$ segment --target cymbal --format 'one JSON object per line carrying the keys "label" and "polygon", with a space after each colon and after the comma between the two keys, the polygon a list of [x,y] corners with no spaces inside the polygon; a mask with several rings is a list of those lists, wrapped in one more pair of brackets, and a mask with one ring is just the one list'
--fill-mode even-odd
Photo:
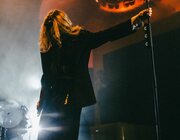
{"label": "cymbal", "polygon": [[17,102],[13,101],[1,101],[0,99],[0,126],[4,127],[5,128],[12,128],[18,125],[23,119],[23,117],[24,115],[20,105]]}

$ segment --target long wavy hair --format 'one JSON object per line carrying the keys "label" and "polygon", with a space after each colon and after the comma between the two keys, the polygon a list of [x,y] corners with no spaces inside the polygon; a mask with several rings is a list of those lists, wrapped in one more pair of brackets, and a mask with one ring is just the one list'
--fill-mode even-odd
{"label": "long wavy hair", "polygon": [[44,53],[47,52],[55,43],[60,49],[62,46],[62,41],[61,37],[62,33],[66,33],[70,35],[77,35],[79,34],[82,27],[78,26],[73,26],[71,21],[65,12],[55,9],[56,10],[51,10],[44,19],[43,24],[42,22],[40,33],[39,40],[40,52]]}

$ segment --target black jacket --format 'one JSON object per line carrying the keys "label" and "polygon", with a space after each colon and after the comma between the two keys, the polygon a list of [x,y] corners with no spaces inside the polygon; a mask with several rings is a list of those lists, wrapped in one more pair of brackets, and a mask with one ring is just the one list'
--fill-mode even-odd
{"label": "black jacket", "polygon": [[[85,30],[82,30],[78,36],[72,36],[64,34],[62,36],[62,48],[58,48],[55,44],[47,53],[41,53],[43,73],[42,79],[41,84],[42,82],[42,89],[47,89],[47,87],[53,88],[53,86],[73,88],[72,92],[73,98],[78,105],[82,106],[87,106],[95,103],[96,101],[95,96],[92,85],[88,69],[88,63],[90,55],[91,50],[98,47],[107,42],[115,40],[133,33],[132,28],[131,21],[129,20],[125,22],[105,30],[93,33]],[[43,92],[41,92],[40,103],[43,99]],[[61,94],[60,92],[55,94]],[[47,93],[50,94],[52,93]]]}

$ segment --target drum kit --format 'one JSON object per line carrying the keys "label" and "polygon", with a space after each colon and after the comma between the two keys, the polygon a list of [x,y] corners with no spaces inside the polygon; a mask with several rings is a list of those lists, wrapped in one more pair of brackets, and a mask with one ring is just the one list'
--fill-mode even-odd
{"label": "drum kit", "polygon": [[[26,123],[25,115],[27,111],[27,109],[26,107],[21,105],[15,101],[13,100],[1,100],[0,98],[0,140],[10,140],[13,138],[9,138],[9,136],[13,131],[13,135],[17,135],[15,136],[21,135],[22,137],[22,133],[17,132],[19,131],[14,131],[23,122],[23,125],[27,126]],[[17,139],[19,140],[21,138]]]}

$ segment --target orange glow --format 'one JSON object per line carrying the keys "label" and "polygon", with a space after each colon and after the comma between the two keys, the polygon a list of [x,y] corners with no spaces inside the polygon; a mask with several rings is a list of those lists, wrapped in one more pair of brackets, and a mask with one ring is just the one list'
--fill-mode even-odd
{"label": "orange glow", "polygon": [[162,0],[161,2],[164,6],[173,8],[176,12],[180,11],[180,0]]}
{"label": "orange glow", "polygon": [[178,7],[176,7],[176,11],[180,11],[180,6]]}
{"label": "orange glow", "polygon": [[138,7],[139,7],[144,4],[144,0],[136,0],[134,4],[135,5],[130,5],[127,7],[122,3],[124,2],[119,2],[118,6],[119,4],[119,8],[117,10],[114,6],[114,8],[110,8],[109,9],[108,4],[107,2],[105,6],[101,5],[100,4],[100,9],[104,10],[104,11],[116,13],[125,12],[132,10]]}
{"label": "orange glow", "polygon": [[159,1],[156,1],[154,6],[153,9],[153,14],[154,12],[153,17],[152,15],[153,20],[157,20],[162,19],[175,13],[180,11],[180,0],[163,0]]}

